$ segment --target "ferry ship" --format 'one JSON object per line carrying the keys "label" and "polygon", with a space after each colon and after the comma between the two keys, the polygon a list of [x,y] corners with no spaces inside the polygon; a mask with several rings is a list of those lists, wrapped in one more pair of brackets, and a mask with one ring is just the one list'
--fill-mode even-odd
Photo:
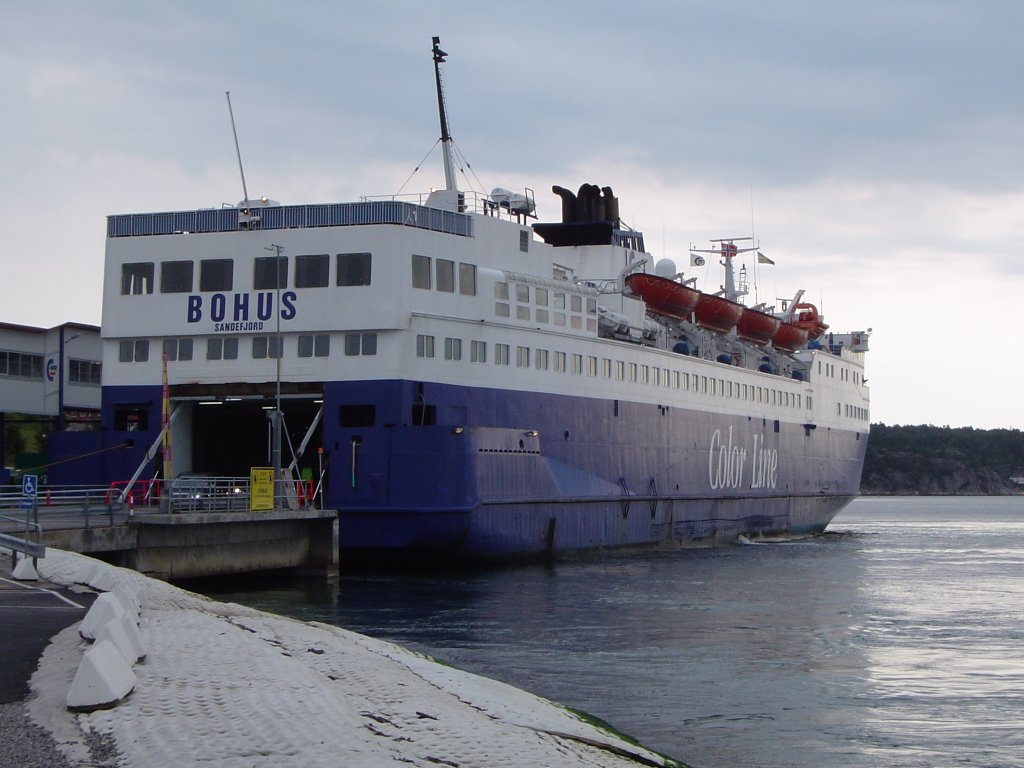
{"label": "ferry ship", "polygon": [[[145,450],[168,428],[174,473],[242,477],[271,458],[267,414],[282,412],[290,473],[313,475],[319,503],[339,513],[342,556],[491,560],[564,556],[607,549],[694,546],[819,532],[858,492],[869,429],[869,397],[863,370],[870,332],[833,333],[799,291],[782,307],[746,306],[746,259],[759,257],[754,241],[726,237],[694,251],[691,260],[716,259],[724,271],[724,286],[711,292],[646,250],[642,233],[624,225],[611,187],[553,188],[561,220],[539,222],[534,192],[458,190],[441,77],[445,54],[433,38],[445,187],[420,196],[371,198],[345,203],[290,205],[246,198],[236,206],[175,212],[114,215],[108,217],[103,305],[103,441],[126,448],[97,454],[87,473],[128,478],[146,463]],[[160,474],[159,458],[144,473]]]}

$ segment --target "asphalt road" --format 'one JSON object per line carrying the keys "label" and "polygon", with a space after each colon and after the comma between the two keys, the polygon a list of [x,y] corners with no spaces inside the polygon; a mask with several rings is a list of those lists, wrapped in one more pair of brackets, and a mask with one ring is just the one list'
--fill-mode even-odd
{"label": "asphalt road", "polygon": [[8,553],[0,556],[0,705],[26,699],[29,693],[29,681],[50,638],[66,627],[83,619],[96,595],[91,593],[76,593],[43,581],[21,582],[11,579],[11,559]]}

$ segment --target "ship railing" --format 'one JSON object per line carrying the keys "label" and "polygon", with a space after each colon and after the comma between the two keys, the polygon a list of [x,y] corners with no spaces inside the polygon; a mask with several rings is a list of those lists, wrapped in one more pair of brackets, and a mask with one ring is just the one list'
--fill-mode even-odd
{"label": "ship railing", "polygon": [[[524,217],[537,218],[532,211],[528,213],[492,199],[489,195],[473,191],[459,191],[460,207],[462,212],[478,214],[521,223]],[[359,199],[366,202],[404,202],[426,208],[431,193],[407,193],[398,195],[364,196]]]}
{"label": "ship railing", "polygon": [[365,200],[360,202],[282,206],[269,206],[249,209],[248,214],[234,207],[175,212],[112,215],[107,218],[107,234],[108,238],[198,233],[210,233],[260,229],[269,230],[389,224],[412,227],[467,237],[472,236],[472,218],[465,213],[429,208],[424,205],[395,199]]}

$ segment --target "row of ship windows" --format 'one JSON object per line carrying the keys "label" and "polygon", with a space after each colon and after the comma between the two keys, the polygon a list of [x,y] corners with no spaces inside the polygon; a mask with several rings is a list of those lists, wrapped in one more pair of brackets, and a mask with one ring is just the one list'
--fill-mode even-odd
{"label": "row of ship windows", "polygon": [[[330,254],[305,254],[295,256],[291,285],[296,288],[327,287],[330,283]],[[367,286],[371,284],[372,268],[372,254],[364,252],[335,254],[335,286]],[[196,262],[191,260],[170,260],[159,263],[160,279],[159,293],[192,293],[196,284]],[[202,292],[229,291],[234,290],[234,259],[199,259],[198,290]],[[269,256],[254,258],[253,289],[262,290],[289,287],[289,256]],[[150,294],[154,292],[156,266],[154,262],[123,263],[121,271],[121,295]]]}
{"label": "row of ship windows", "polygon": [[[812,407],[812,398],[801,394],[664,368],[594,356],[518,346],[513,349],[510,344],[494,343],[493,348],[493,364],[501,366],[511,366],[514,359],[515,367],[580,375],[685,390],[722,397],[794,408]],[[416,340],[416,356],[422,358],[433,358],[438,356],[435,336],[418,333]],[[457,362],[464,359],[463,339],[446,337],[443,342],[443,358],[448,361]],[[469,362],[484,364],[488,362],[488,345],[485,341],[471,340],[469,344]]]}
{"label": "row of ship windows", "polygon": [[845,415],[846,417],[863,421],[869,421],[870,417],[868,409],[850,404],[837,403],[837,415]]}
{"label": "row of ship windows", "polygon": [[[301,334],[296,337],[295,355],[300,358],[326,357],[330,355],[331,338],[330,334]],[[343,335],[343,352],[345,356],[368,356],[377,354],[377,334],[373,332],[347,333]],[[206,360],[233,360],[239,358],[239,337],[211,337],[206,340]],[[276,359],[284,356],[284,338],[275,336],[252,336],[251,341],[251,359]],[[122,340],[119,344],[119,361],[123,363],[148,362],[150,355],[150,342],[146,339]],[[162,353],[170,361],[189,361],[194,359],[194,339],[190,338],[163,339]]]}
{"label": "row of ship windows", "polygon": [[588,332],[597,332],[597,302],[596,298],[536,286],[532,288],[528,284],[499,282],[494,285],[495,299],[495,316],[502,318],[510,318],[513,297],[516,320],[531,321],[531,316],[535,323],[582,329],[585,327]]}
{"label": "row of ship windows", "polygon": [[[852,381],[855,383],[861,383],[861,376],[859,371],[853,370],[843,367],[839,367],[838,370],[842,381]],[[837,366],[833,364],[819,360],[817,365],[818,369],[818,374],[834,378],[836,376]]]}
{"label": "row of ship windows", "polygon": [[[44,356],[35,354],[0,350],[0,376],[40,380],[44,378]],[[100,362],[69,358],[67,374],[70,383],[94,385],[100,385],[102,364]]]}

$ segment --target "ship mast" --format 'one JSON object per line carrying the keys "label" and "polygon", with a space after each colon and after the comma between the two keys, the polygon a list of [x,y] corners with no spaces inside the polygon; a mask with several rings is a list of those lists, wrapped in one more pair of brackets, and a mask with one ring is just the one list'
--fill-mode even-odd
{"label": "ship mast", "polygon": [[451,190],[456,190],[454,166],[452,148],[452,140],[449,130],[445,106],[441,75],[440,64],[445,63],[445,58],[448,54],[439,48],[440,38],[434,35],[432,49],[434,65],[439,114],[446,189]]}

